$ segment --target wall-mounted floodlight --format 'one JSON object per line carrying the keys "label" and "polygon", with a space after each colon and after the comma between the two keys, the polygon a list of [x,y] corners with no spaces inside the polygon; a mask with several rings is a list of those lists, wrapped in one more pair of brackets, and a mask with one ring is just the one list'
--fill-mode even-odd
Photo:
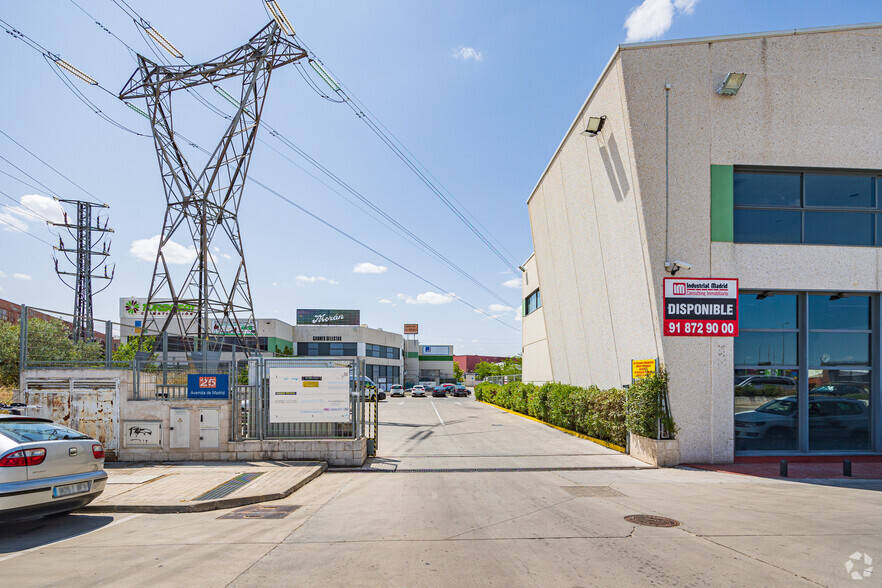
{"label": "wall-mounted floodlight", "polygon": [[841,292],[835,294],[830,296],[828,300],[833,301],[839,300],[845,298],[845,294]]}
{"label": "wall-mounted floodlight", "polygon": [[732,96],[736,95],[740,89],[746,77],[746,73],[738,73],[732,72],[727,74],[721,86],[717,89],[717,93],[721,95]]}
{"label": "wall-mounted floodlight", "polygon": [[592,137],[596,136],[600,132],[604,125],[605,121],[607,117],[605,115],[598,117],[589,117],[586,129],[580,133],[580,134]]}
{"label": "wall-mounted floodlight", "polygon": [[767,298],[772,295],[769,291],[764,291],[759,294],[755,295],[757,300],[762,300]]}

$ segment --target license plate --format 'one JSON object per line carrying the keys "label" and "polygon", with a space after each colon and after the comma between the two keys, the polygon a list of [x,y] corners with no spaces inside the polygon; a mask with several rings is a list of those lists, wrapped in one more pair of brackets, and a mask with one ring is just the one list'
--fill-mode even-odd
{"label": "license plate", "polygon": [[81,482],[83,483],[78,483],[59,486],[53,488],[53,497],[56,498],[63,497],[88,492],[90,489],[90,482]]}

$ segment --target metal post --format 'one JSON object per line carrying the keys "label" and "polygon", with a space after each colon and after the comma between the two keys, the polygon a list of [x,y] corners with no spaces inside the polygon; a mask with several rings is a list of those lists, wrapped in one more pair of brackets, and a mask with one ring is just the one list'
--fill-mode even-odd
{"label": "metal post", "polygon": [[25,305],[21,305],[20,310],[19,327],[20,325],[20,342],[19,365],[19,371],[21,372],[27,369],[27,365],[28,325],[28,307]]}
{"label": "metal post", "polygon": [[113,359],[112,355],[113,351],[113,323],[109,319],[105,324],[105,367],[109,369],[112,368],[112,363]]}
{"label": "metal post", "polygon": [[167,384],[168,354],[168,332],[163,330],[162,335],[162,353],[163,375],[163,385],[166,386]]}

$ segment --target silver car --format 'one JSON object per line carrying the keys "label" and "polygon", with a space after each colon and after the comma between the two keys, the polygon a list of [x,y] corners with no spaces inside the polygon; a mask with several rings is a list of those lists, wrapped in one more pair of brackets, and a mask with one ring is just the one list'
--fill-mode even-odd
{"label": "silver car", "polygon": [[104,469],[104,449],[101,443],[86,435],[43,418],[12,415],[0,415],[0,521],[15,520],[50,515],[66,514],[91,502],[103,492],[107,479]]}

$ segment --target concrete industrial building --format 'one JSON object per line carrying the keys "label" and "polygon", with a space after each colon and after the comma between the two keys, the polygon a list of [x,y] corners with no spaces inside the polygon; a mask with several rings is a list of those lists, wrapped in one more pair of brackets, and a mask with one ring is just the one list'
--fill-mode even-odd
{"label": "concrete industrial building", "polygon": [[[882,365],[882,188],[882,24],[866,25],[621,45],[615,52],[527,201],[535,254],[524,265],[523,377],[527,381],[618,387],[631,384],[630,360],[657,358],[669,370],[671,410],[679,428],[679,449],[683,462],[730,463],[737,455],[850,454],[882,452],[882,401],[879,376]],[[738,336],[673,336],[665,331],[663,278],[684,278],[738,279]]]}
{"label": "concrete industrial building", "polygon": [[[403,335],[360,324],[361,316],[359,310],[313,309],[298,309],[296,326],[277,319],[256,319],[259,349],[267,356],[328,357],[366,361],[366,375],[382,389],[387,390],[394,384],[414,384],[420,381],[432,380],[437,383],[454,381],[453,362],[453,347],[446,345],[420,345],[418,340],[412,339],[405,340]],[[146,298],[120,298],[120,329],[123,342],[130,336],[139,336]],[[150,312],[159,318],[168,315],[169,305],[153,304]],[[224,337],[231,343],[236,342],[233,336],[219,326],[211,328],[215,336]],[[176,341],[178,333],[171,333],[170,340],[172,354],[184,352]]]}

